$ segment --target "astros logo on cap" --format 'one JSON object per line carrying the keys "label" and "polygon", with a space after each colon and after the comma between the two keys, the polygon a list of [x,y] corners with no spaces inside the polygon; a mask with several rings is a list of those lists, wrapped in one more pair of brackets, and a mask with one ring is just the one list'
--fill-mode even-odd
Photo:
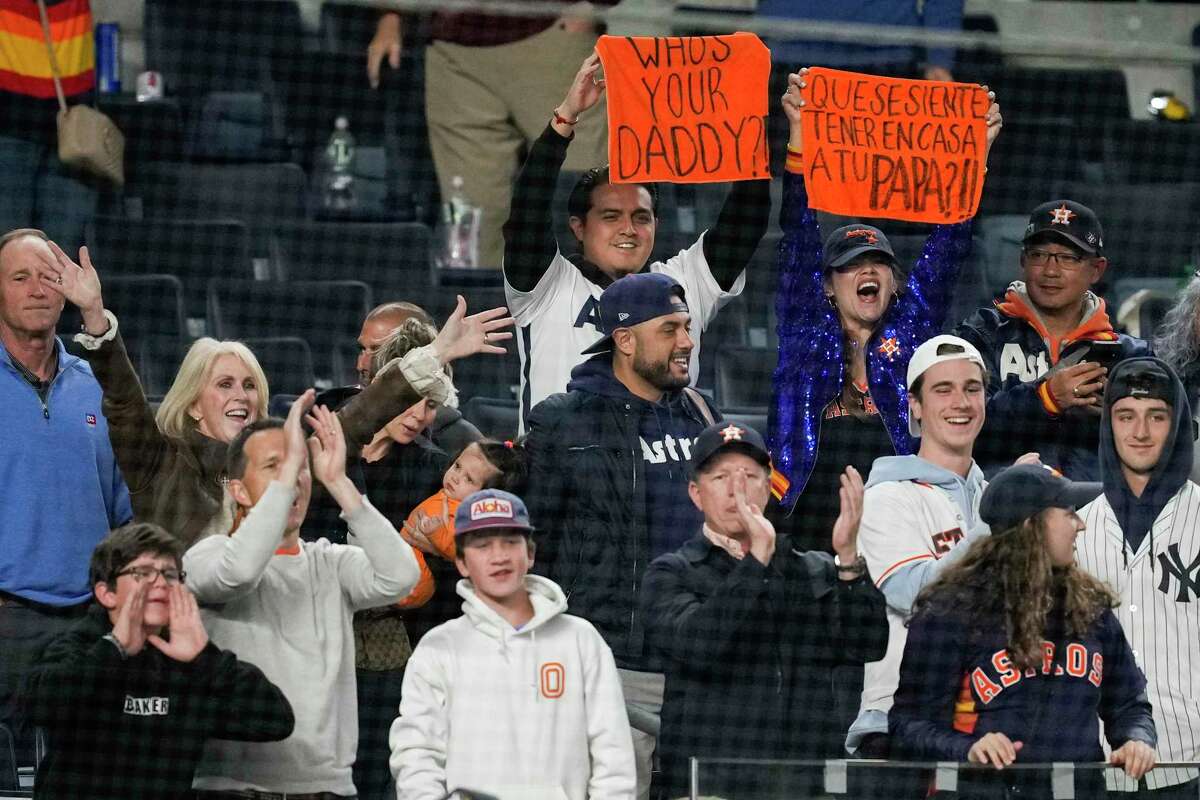
{"label": "astros logo on cap", "polygon": [[741,441],[744,431],[735,425],[731,424],[719,432],[721,434],[725,443],[733,441]]}
{"label": "astros logo on cap", "polygon": [[864,237],[868,244],[875,244],[879,241],[876,235],[873,231],[866,229],[854,229],[846,232],[845,237],[846,238]]}
{"label": "astros logo on cap", "polygon": [[499,518],[512,519],[514,515],[512,505],[509,501],[499,498],[486,498],[475,501],[471,506],[470,515],[472,520],[476,520],[492,518]]}
{"label": "astros logo on cap", "polygon": [[1069,209],[1068,209],[1065,203],[1059,207],[1050,211],[1052,219],[1052,224],[1070,225],[1070,220],[1078,215]]}

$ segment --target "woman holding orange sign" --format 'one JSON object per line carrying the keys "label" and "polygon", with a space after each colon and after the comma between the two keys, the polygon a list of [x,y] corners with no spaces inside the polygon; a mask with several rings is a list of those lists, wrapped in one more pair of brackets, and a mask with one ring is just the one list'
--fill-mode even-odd
{"label": "woman holding orange sign", "polygon": [[[781,507],[791,512],[790,526],[804,549],[830,550],[829,533],[838,513],[838,477],[849,464],[867,476],[875,457],[916,452],[908,427],[906,369],[912,350],[942,329],[960,267],[971,248],[972,221],[933,226],[920,258],[906,277],[885,234],[874,226],[856,223],[836,229],[822,242],[816,212],[810,208],[804,178],[801,89],[806,87],[807,69],[791,75],[782,103],[790,128],[780,223],[784,234],[779,250],[778,325],[780,343],[770,430],[776,468],[791,481]],[[986,117],[988,151],[1002,126],[1000,111],[991,92]]]}

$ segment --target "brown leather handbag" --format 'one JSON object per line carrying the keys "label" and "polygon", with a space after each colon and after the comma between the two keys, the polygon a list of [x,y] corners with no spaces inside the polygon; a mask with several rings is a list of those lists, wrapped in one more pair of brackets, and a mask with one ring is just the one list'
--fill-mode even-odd
{"label": "brown leather handbag", "polygon": [[62,86],[59,68],[53,44],[45,1],[38,0],[41,21],[60,110],[57,115],[58,149],[59,159],[67,166],[108,181],[119,187],[124,185],[124,136],[113,121],[100,111],[86,105],[67,106]]}

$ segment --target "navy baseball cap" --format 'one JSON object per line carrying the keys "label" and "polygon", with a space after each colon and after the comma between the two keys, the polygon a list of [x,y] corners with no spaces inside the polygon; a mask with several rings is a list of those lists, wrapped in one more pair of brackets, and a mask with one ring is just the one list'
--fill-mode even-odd
{"label": "navy baseball cap", "polygon": [[454,529],[456,538],[467,533],[498,529],[513,529],[531,532],[536,529],[530,524],[528,511],[522,500],[514,494],[496,489],[485,489],[471,494],[462,501],[455,514]]}
{"label": "navy baseball cap", "polygon": [[1126,397],[1161,400],[1174,407],[1176,400],[1175,380],[1166,367],[1150,359],[1138,359],[1115,366],[1105,387],[1104,402],[1106,408],[1110,408],[1118,401]]}
{"label": "navy baseball cap", "polygon": [[605,334],[603,338],[581,352],[586,355],[610,351],[612,347],[612,333],[619,328],[627,328],[655,318],[679,312],[689,313],[683,287],[673,278],[663,273],[645,272],[626,276],[615,281],[604,290],[599,299],[600,330]]}
{"label": "navy baseball cap", "polygon": [[852,224],[836,229],[827,238],[824,245],[823,268],[826,270],[842,268],[859,256],[868,253],[878,253],[884,255],[894,266],[896,262],[895,253],[886,236],[879,228],[865,224]]}
{"label": "navy baseball cap", "polygon": [[993,533],[997,534],[1014,527],[1048,508],[1080,508],[1103,494],[1103,484],[1098,482],[1090,483],[1070,481],[1057,472],[1043,465],[1031,464],[1012,466],[1004,470],[988,483],[981,500],[979,510],[980,516],[990,527]]}
{"label": "navy baseball cap", "polygon": [[731,422],[717,422],[704,429],[692,445],[690,467],[693,474],[697,473],[707,461],[719,453],[730,450],[746,454],[768,469],[772,467],[771,455],[761,435],[751,427]]}
{"label": "navy baseball cap", "polygon": [[1096,215],[1090,208],[1071,200],[1054,200],[1038,206],[1032,211],[1022,242],[1026,243],[1032,238],[1042,234],[1052,233],[1064,238],[1090,255],[1095,255],[1101,252],[1103,245],[1103,235],[1100,223]]}

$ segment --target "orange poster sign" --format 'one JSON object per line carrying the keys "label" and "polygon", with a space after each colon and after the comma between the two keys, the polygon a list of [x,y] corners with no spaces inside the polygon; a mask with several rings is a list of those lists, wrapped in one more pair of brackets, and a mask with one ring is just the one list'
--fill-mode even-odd
{"label": "orange poster sign", "polygon": [[610,175],[614,183],[649,182],[701,183],[770,177],[766,134],[767,88],[771,54],[757,36],[745,32],[727,35],[698,37],[600,37],[596,49],[602,61],[608,107]]}
{"label": "orange poster sign", "polygon": [[804,144],[804,173],[811,207],[845,216],[892,219],[934,223],[957,223],[975,216],[982,194],[986,147],[986,113],[991,101],[980,85],[890,78],[815,67],[807,74],[802,117]]}

